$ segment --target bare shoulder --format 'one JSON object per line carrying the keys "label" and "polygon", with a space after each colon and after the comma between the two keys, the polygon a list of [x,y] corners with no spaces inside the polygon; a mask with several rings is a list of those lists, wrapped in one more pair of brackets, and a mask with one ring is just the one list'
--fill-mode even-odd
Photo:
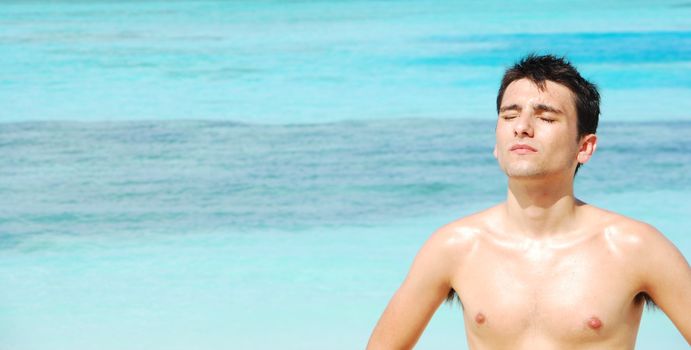
{"label": "bare shoulder", "polygon": [[452,255],[458,257],[462,256],[476,246],[481,235],[489,230],[488,224],[497,213],[498,205],[453,221],[437,229],[432,235],[428,243],[433,245],[439,249]]}
{"label": "bare shoulder", "polygon": [[647,223],[610,211],[592,206],[586,205],[584,209],[588,218],[598,218],[595,220],[590,220],[598,226],[596,230],[607,243],[614,249],[623,256],[639,262],[644,263],[650,259],[656,259],[664,256],[664,259],[684,259],[680,252],[667,237],[655,227]]}

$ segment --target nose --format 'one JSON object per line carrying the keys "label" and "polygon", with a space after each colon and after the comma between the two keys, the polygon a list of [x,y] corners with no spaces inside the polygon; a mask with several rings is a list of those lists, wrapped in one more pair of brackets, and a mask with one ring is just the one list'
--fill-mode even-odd
{"label": "nose", "polygon": [[533,137],[533,120],[532,116],[525,112],[518,116],[514,126],[514,135],[519,138],[526,137]]}

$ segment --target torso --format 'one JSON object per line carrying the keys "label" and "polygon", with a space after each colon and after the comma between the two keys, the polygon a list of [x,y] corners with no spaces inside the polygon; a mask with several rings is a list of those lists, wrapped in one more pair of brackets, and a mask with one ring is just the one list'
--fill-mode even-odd
{"label": "torso", "polygon": [[644,303],[636,296],[642,291],[631,256],[627,254],[624,240],[631,238],[617,224],[617,217],[602,215],[568,239],[539,240],[519,239],[491,229],[484,223],[494,215],[491,209],[456,225],[455,231],[460,240],[465,240],[463,259],[453,276],[452,283],[462,302],[468,342],[472,349],[633,349]]}

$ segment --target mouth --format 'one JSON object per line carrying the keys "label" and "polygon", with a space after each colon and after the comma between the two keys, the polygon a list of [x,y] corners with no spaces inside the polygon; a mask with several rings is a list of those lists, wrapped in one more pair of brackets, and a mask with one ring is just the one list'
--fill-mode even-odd
{"label": "mouth", "polygon": [[512,146],[511,145],[510,151],[513,152],[520,154],[523,154],[534,153],[538,151],[534,148],[528,145],[524,144],[516,144]]}

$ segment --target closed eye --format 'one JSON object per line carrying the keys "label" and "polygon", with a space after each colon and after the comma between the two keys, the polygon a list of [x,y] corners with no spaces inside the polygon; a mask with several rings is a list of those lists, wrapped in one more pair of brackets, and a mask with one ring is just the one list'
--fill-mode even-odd
{"label": "closed eye", "polygon": [[539,119],[548,123],[553,123],[556,121],[553,119],[545,118],[541,118]]}

